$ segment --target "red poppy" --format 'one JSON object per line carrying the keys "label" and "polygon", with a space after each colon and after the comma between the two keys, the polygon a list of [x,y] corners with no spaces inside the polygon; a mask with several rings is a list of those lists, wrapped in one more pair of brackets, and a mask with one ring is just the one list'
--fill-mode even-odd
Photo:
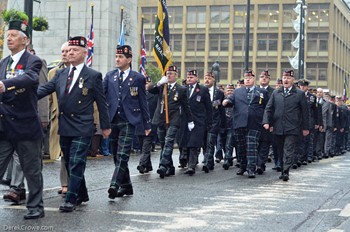
{"label": "red poppy", "polygon": [[18,64],[16,67],[17,70],[22,70],[23,68],[22,64]]}
{"label": "red poppy", "polygon": [[200,92],[200,89],[197,88],[196,91],[197,93]]}

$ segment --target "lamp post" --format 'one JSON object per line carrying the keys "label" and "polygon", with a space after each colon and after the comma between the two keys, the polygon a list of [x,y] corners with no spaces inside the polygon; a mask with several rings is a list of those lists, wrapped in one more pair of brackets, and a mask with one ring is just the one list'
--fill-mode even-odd
{"label": "lamp post", "polygon": [[305,1],[306,0],[297,0],[296,3],[300,5],[300,29],[299,48],[299,58],[298,63],[299,79],[304,79],[304,73],[305,55],[305,25],[306,19],[305,21],[304,19],[305,15],[305,11],[307,8]]}
{"label": "lamp post", "polygon": [[246,25],[245,42],[245,62],[244,66],[245,70],[248,70],[249,68],[249,43],[250,25],[250,0],[247,0],[247,8]]}

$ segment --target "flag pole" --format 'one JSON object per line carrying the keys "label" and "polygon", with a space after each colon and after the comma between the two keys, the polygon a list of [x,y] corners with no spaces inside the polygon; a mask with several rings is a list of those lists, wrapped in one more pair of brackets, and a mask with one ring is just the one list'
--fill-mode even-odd
{"label": "flag pole", "polygon": [[71,19],[70,21],[71,17],[71,6],[72,6],[70,2],[68,5],[68,27],[67,31],[68,29],[67,36],[67,42],[70,38],[70,23]]}

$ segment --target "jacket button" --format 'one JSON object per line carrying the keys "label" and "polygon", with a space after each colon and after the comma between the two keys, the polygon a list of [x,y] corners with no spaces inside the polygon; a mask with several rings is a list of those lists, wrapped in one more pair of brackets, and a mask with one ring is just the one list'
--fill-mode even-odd
{"label": "jacket button", "polygon": [[59,114],[63,115],[65,113],[62,112]]}
{"label": "jacket button", "polygon": [[71,117],[75,116],[73,115],[75,114],[71,114]]}
{"label": "jacket button", "polygon": [[81,104],[81,101],[78,101],[79,104]]}
{"label": "jacket button", "polygon": [[14,118],[11,118],[11,120],[14,120]]}

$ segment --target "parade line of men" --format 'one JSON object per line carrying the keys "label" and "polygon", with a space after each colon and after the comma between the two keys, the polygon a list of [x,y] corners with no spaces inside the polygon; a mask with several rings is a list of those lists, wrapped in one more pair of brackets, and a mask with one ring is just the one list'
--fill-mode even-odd
{"label": "parade line of men", "polygon": [[[223,161],[222,168],[227,171],[234,163],[238,168],[237,175],[246,175],[251,179],[266,172],[266,163],[272,158],[275,165],[273,169],[281,173],[279,178],[285,181],[289,180],[289,171],[317,160],[343,154],[349,147],[348,139],[350,112],[340,97],[331,96],[320,89],[315,90],[309,89],[310,82],[306,80],[295,81],[293,70],[285,70],[274,89],[269,85],[271,78],[268,70],[263,71],[257,78],[252,70],[245,71],[243,80],[238,81],[237,85],[230,84],[223,88],[219,88],[212,70],[201,75],[197,70],[189,70],[186,74],[186,79],[179,85],[178,68],[174,65],[170,66],[165,75],[156,83],[152,84],[150,78],[146,78],[131,69],[133,53],[129,45],[117,46],[115,59],[116,69],[109,71],[103,79],[101,73],[86,66],[84,62],[87,54],[87,42],[85,37],[79,36],[71,38],[62,47],[62,57],[66,61],[62,67],[55,69],[50,80],[39,86],[39,73],[42,67],[42,60],[26,51],[29,39],[28,26],[25,21],[15,20],[9,22],[7,45],[12,54],[0,61],[0,179],[2,179],[13,154],[17,153],[23,174],[27,181],[29,193],[27,201],[28,212],[24,215],[24,219],[35,219],[44,217],[42,163],[41,153],[43,130],[37,111],[38,100],[53,93],[57,98],[58,138],[51,143],[59,145],[63,161],[61,169],[68,173],[61,181],[66,186],[65,201],[58,207],[61,212],[72,212],[82,203],[90,200],[84,175],[88,152],[97,123],[104,139],[109,137],[115,166],[108,191],[108,198],[113,199],[133,194],[133,190],[128,163],[134,138],[138,137],[142,147],[140,160],[137,170],[142,174],[153,170],[151,159],[152,145],[157,135],[161,146],[159,167],[155,170],[161,179],[175,175],[175,162],[172,157],[175,142],[180,152],[178,168],[185,170],[184,174],[192,176],[199,170],[208,173],[214,169],[216,163]],[[13,189],[4,199],[19,204],[26,199],[26,195]],[[94,118],[94,112],[98,112],[98,122]],[[199,80],[204,76],[204,86]],[[198,158],[202,151],[203,161]]]}

